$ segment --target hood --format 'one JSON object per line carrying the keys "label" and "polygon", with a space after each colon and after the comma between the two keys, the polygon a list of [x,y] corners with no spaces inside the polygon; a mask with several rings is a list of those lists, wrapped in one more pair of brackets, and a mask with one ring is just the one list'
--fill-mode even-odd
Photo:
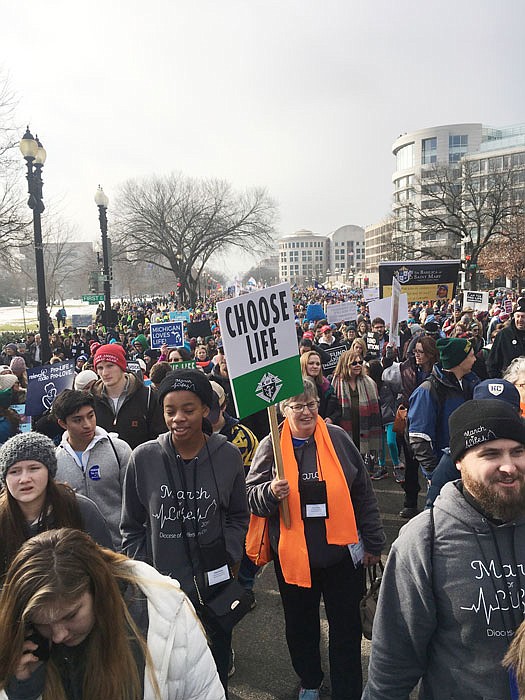
{"label": "hood", "polygon": [[[119,437],[117,433],[108,433],[103,427],[96,426],[95,434],[92,440],[83,452],[88,452],[92,450],[97,443],[109,437],[115,438]],[[64,431],[61,438],[60,447],[64,449],[78,462],[77,454],[76,453],[70,444],[68,440],[69,435],[68,431]]]}
{"label": "hood", "polygon": [[445,484],[435,502],[434,509],[443,513],[452,518],[471,535],[473,531],[477,533],[487,533],[493,528],[501,528],[514,527],[517,523],[522,524],[525,520],[524,516],[517,521],[513,521],[499,525],[491,523],[484,515],[473,508],[465,499],[460,489],[461,480],[457,480]]}
{"label": "hood", "polygon": [[[146,563],[141,561],[129,559],[125,563],[132,571],[133,575],[139,579],[137,583],[148,599],[148,605],[153,606],[161,618],[171,621],[175,620],[180,609],[186,598],[184,594],[180,590],[180,586],[177,580],[161,574],[155,569]],[[172,587],[176,587],[181,593],[177,600],[171,593]],[[162,595],[165,590],[166,595]]]}
{"label": "hood", "polygon": [[[208,461],[208,451],[210,456],[212,456],[228,442],[226,437],[218,433],[213,433],[207,437],[207,449],[205,445],[198,456],[203,461]],[[157,439],[165,451],[169,454],[172,448],[170,438],[171,433],[169,431],[160,435],[159,435]]]}

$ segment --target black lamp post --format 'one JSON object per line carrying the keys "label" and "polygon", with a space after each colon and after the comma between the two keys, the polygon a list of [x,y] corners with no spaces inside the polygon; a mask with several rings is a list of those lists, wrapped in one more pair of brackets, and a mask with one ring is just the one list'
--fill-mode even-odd
{"label": "black lamp post", "polygon": [[99,184],[95,196],[95,202],[99,210],[99,219],[102,238],[103,266],[103,281],[105,309],[104,316],[104,324],[107,329],[111,324],[112,317],[111,312],[111,286],[110,277],[111,273],[110,269],[108,243],[107,228],[107,208],[109,200]]}
{"label": "black lamp post", "polygon": [[29,198],[28,205],[33,210],[33,220],[35,259],[37,282],[38,310],[39,331],[41,339],[41,363],[45,364],[49,362],[51,355],[49,335],[49,324],[45,284],[44,258],[41,223],[41,214],[45,209],[42,197],[42,169],[46,159],[46,152],[37,137],[33,138],[28,127],[20,142],[20,150],[26,161]]}

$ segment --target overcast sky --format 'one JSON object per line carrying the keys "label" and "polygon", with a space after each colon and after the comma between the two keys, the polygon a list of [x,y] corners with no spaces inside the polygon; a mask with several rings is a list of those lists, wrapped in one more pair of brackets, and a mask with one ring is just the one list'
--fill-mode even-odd
{"label": "overcast sky", "polygon": [[0,9],[1,67],[19,98],[17,122],[38,133],[47,151],[44,196],[60,202],[66,216],[76,223],[81,238],[93,239],[100,234],[93,196],[99,182],[110,199],[108,214],[111,227],[111,198],[123,180],[178,171],[188,175],[229,179],[237,189],[264,185],[279,204],[278,234],[288,234],[302,227],[324,234],[346,224],[366,225],[380,221],[390,210],[394,160],[390,147],[400,133],[439,124],[473,122],[499,126],[525,122],[525,63],[524,50],[525,2],[521,0],[395,0],[125,0],[78,2],[62,0],[2,2]]}

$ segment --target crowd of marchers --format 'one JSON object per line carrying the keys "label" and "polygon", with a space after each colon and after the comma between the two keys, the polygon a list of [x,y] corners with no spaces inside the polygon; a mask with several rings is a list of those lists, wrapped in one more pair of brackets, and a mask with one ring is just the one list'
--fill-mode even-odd
{"label": "crowd of marchers", "polygon": [[[90,328],[73,329],[62,312],[57,330],[50,324],[51,362],[74,361],[74,386],[58,394],[49,410],[33,418],[30,432],[21,432],[20,419],[28,385],[27,370],[42,364],[38,333],[4,346],[0,359],[0,696],[13,699],[114,697],[123,700],[228,697],[228,679],[236,669],[231,627],[218,609],[233,584],[239,584],[246,611],[256,606],[257,568],[272,560],[282,604],[291,663],[298,677],[298,700],[318,700],[327,684],[334,700],[407,699],[418,683],[422,699],[520,698],[525,691],[525,422],[525,298],[510,294],[491,294],[489,310],[478,311],[455,300],[413,303],[396,339],[388,336],[388,319],[371,316],[360,290],[329,292],[296,289],[293,297],[303,391],[279,403],[279,435],[284,470],[278,476],[266,412],[238,418],[213,297],[189,310],[182,346],[151,348],[151,324],[170,319],[170,312],[184,310],[170,297],[115,304],[110,324],[104,325],[102,307]],[[389,478],[400,491],[400,518],[407,520],[387,559],[374,624],[368,683],[362,688],[360,607],[367,567],[377,565],[386,544],[373,482]],[[355,300],[357,319],[332,325],[326,320],[326,303]],[[327,683],[321,662],[320,599],[328,620],[329,664]]]}

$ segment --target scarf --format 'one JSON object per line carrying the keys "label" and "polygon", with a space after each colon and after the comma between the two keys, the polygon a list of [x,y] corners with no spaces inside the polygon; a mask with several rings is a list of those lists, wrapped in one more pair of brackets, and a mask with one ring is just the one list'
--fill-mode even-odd
{"label": "scarf", "polygon": [[[360,376],[356,381],[359,398],[359,417],[360,451],[362,455],[372,452],[379,455],[382,445],[382,426],[377,387],[374,381],[369,376]],[[351,410],[351,396],[348,382],[341,377],[334,377],[332,381],[335,391],[342,409],[342,417],[339,424],[352,436]]]}
{"label": "scarf", "polygon": [[[292,438],[288,420],[284,420],[280,441],[284,468],[284,476],[290,484],[290,494],[288,498],[291,525],[288,530],[281,522],[278,552],[285,582],[307,588],[311,588],[310,566],[302,516],[298,483],[298,467],[292,442]],[[325,519],[326,531],[327,544],[344,546],[358,542],[357,527],[351,498],[347,481],[324,421],[318,416],[314,439],[318,456],[326,483],[329,517]]]}

